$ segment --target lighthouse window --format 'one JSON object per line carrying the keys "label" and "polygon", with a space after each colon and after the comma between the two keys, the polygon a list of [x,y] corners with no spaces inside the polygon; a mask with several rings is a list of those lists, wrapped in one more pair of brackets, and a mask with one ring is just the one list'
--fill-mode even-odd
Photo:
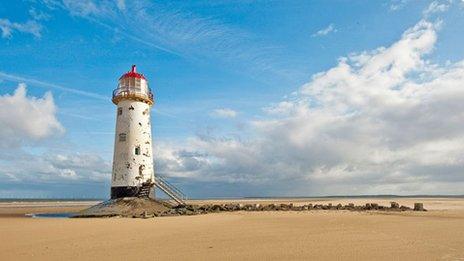
{"label": "lighthouse window", "polygon": [[122,115],[123,109],[124,108],[119,107],[118,110],[118,116],[121,115]]}
{"label": "lighthouse window", "polygon": [[135,155],[140,155],[140,146],[136,146],[135,149]]}
{"label": "lighthouse window", "polygon": [[126,133],[120,133],[119,136],[119,141],[122,142],[126,141]]}

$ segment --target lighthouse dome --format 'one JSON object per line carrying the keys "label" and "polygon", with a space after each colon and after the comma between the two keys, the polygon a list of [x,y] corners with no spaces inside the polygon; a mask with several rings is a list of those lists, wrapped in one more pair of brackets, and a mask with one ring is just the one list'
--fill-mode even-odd
{"label": "lighthouse dome", "polygon": [[146,78],[141,74],[136,72],[136,65],[132,65],[131,70],[132,71],[127,72],[121,76],[119,80],[126,78],[137,78],[146,80]]}
{"label": "lighthouse dome", "polygon": [[130,71],[122,75],[119,79],[118,86],[113,92],[113,96],[112,101],[116,104],[120,101],[126,99],[140,101],[147,103],[151,106],[154,102],[153,98],[153,94],[149,88],[147,79],[141,74],[136,71],[136,65],[132,65],[132,67]]}

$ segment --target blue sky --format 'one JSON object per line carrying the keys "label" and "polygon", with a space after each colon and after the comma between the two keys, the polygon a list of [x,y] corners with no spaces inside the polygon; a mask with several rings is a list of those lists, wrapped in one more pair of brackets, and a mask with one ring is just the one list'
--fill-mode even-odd
{"label": "blue sky", "polygon": [[[118,78],[134,64],[148,79],[157,98],[152,114],[156,171],[168,177],[192,197],[277,196],[351,194],[463,194],[463,159],[455,145],[463,139],[459,100],[463,91],[460,73],[464,51],[464,3],[460,1],[213,1],[125,1],[19,0],[0,3],[0,104],[6,109],[0,116],[2,145],[0,149],[0,197],[108,197],[115,122],[115,107],[109,100]],[[440,123],[442,130],[431,131]]]}

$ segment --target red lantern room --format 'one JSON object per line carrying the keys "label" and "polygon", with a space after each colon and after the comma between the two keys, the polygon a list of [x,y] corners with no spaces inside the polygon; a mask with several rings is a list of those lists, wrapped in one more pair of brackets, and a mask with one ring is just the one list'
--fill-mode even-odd
{"label": "red lantern room", "polygon": [[113,91],[113,95],[112,100],[114,104],[118,104],[122,100],[126,99],[130,100],[134,100],[144,102],[152,106],[154,102],[153,94],[149,88],[147,79],[141,74],[136,71],[136,65],[132,65],[131,71],[129,71],[121,76],[119,79],[118,87]]}

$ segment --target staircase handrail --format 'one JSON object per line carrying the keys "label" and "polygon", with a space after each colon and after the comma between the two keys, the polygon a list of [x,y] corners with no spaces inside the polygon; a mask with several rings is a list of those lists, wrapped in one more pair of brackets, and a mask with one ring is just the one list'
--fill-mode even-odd
{"label": "staircase handrail", "polygon": [[185,194],[176,187],[170,183],[163,177],[159,175],[158,174],[155,178],[155,182],[157,179],[159,183],[163,183],[171,192],[173,194],[179,198],[183,200],[186,200],[187,198]]}

